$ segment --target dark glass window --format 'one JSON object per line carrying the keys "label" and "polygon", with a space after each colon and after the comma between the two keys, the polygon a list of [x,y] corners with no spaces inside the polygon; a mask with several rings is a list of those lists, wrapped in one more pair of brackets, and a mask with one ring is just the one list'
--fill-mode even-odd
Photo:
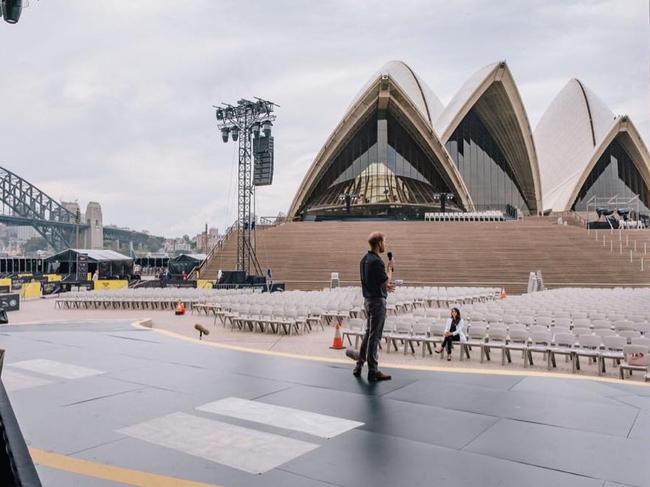
{"label": "dark glass window", "polygon": [[[355,214],[375,214],[386,212],[387,207],[402,209],[393,213],[405,214],[439,209],[440,204],[435,193],[451,192],[448,185],[435,168],[441,165],[431,157],[395,116],[388,111],[383,119],[379,119],[376,112],[362,125],[333,161],[308,198],[304,210],[314,213],[335,213],[345,211],[345,205],[341,196],[346,193],[353,193],[357,196],[352,204]],[[456,203],[450,202],[446,206],[452,210]]]}
{"label": "dark glass window", "polygon": [[508,162],[496,142],[480,119],[472,108],[468,113],[447,142],[446,147],[459,170],[478,211],[493,210],[499,210],[506,211],[508,205],[518,208],[525,214],[529,214],[530,210],[523,196]]}
{"label": "dark glass window", "polygon": [[638,195],[640,202],[640,210],[646,214],[650,212],[649,197],[649,190],[641,175],[628,154],[617,140],[614,140],[604,152],[595,165],[585,181],[571,209],[579,211],[586,211],[588,202],[594,197],[603,198],[611,198],[617,196],[621,198],[631,198]]}

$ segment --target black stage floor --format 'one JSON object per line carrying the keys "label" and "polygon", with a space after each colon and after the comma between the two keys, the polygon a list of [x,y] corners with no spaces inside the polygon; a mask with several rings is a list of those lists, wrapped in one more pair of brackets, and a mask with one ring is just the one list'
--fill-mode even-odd
{"label": "black stage floor", "polygon": [[432,372],[392,369],[393,381],[373,385],[352,376],[351,366],[220,349],[137,328],[124,321],[2,327],[0,331],[0,347],[7,350],[2,377],[45,486],[165,485],[190,486],[405,486],[650,486],[650,387],[582,379]]}

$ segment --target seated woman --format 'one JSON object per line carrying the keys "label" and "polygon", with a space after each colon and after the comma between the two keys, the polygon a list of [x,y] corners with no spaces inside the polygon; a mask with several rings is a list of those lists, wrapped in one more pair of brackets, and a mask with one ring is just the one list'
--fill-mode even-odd
{"label": "seated woman", "polygon": [[461,317],[460,309],[454,307],[451,311],[451,317],[446,321],[445,330],[443,334],[444,339],[439,349],[435,349],[436,353],[441,353],[446,347],[447,351],[447,360],[451,362],[452,344],[453,341],[465,341],[466,339],[463,331],[465,326],[464,321]]}

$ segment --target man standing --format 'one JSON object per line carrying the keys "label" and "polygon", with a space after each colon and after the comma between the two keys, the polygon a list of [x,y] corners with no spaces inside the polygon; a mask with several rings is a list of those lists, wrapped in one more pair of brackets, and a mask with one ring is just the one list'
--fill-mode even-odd
{"label": "man standing", "polygon": [[386,313],[386,302],[387,292],[392,291],[394,287],[392,281],[393,263],[392,259],[388,265],[388,274],[380,254],[385,251],[385,239],[383,234],[379,232],[372,232],[369,237],[368,241],[370,249],[360,262],[360,276],[363,295],[365,299],[365,309],[367,316],[367,328],[360,349],[356,367],[354,368],[353,373],[356,377],[360,377],[364,362],[368,362],[368,380],[372,382],[390,380],[392,376],[382,373],[378,368],[378,347],[382,336]]}

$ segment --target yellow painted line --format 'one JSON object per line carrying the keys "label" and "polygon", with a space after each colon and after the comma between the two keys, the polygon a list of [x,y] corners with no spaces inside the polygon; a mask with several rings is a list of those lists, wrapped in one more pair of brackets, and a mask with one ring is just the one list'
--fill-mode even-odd
{"label": "yellow painted line", "polygon": [[[596,376],[591,376],[549,371],[541,371],[525,369],[510,370],[506,369],[484,369],[458,366],[446,367],[431,365],[392,364],[383,362],[382,368],[424,371],[489,375],[560,378],[574,380],[589,380],[599,382],[635,385],[635,386],[650,387],[650,383],[644,382],[630,381],[626,382],[616,378]],[[146,327],[146,329],[151,330],[166,336],[206,346],[243,352],[271,356],[327,363],[335,363],[349,365],[353,364],[350,359],[342,359],[303,355],[295,353],[266,350],[201,340],[168,330]],[[131,325],[143,328],[137,321]]]}
{"label": "yellow painted line", "polygon": [[220,487],[215,484],[210,484],[198,482],[141,471],[110,465],[72,457],[35,448],[30,448],[29,451],[35,464],[81,475],[121,483],[126,485],[142,487]]}

